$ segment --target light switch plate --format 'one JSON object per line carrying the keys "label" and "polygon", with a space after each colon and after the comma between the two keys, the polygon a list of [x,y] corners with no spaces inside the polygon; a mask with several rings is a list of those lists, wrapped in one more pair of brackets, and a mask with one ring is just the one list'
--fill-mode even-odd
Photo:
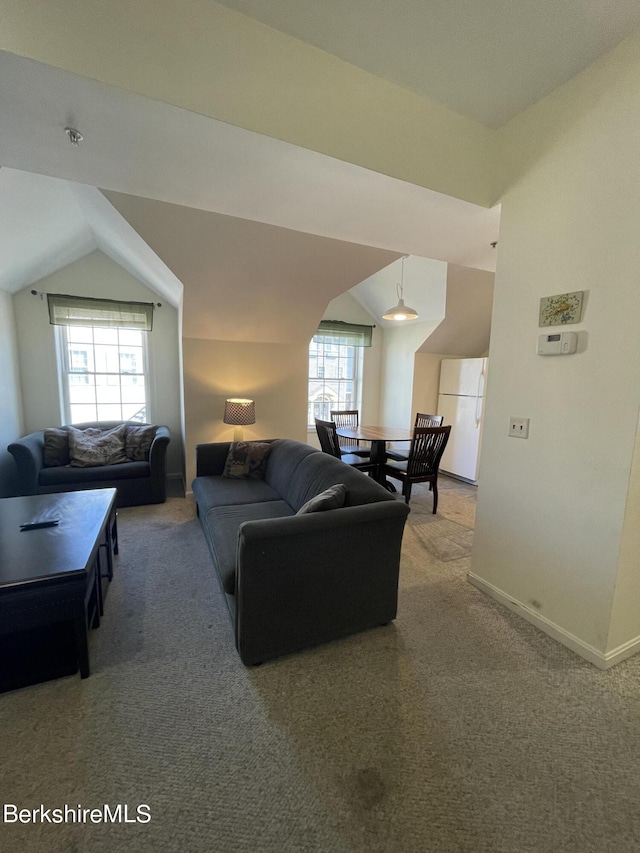
{"label": "light switch plate", "polygon": [[511,437],[515,437],[527,439],[529,434],[529,425],[530,419],[527,418],[511,416],[509,422],[509,426],[508,435]]}

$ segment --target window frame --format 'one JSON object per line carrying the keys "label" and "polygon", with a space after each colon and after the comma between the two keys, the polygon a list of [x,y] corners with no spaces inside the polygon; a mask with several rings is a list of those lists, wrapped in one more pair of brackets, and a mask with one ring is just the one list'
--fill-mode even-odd
{"label": "window frame", "polygon": [[[315,420],[314,403],[319,402],[328,403],[328,410],[343,408],[348,409],[361,408],[362,398],[364,356],[363,347],[350,344],[339,344],[321,341],[317,339],[324,336],[318,331],[309,342],[308,355],[307,384],[307,429],[309,433],[315,432]],[[317,347],[347,347],[353,351],[353,377],[342,377],[339,363],[336,377],[327,377],[326,365],[322,364],[324,376],[319,375],[320,371],[316,370],[317,375],[311,376],[311,361],[312,357],[311,348],[314,344]],[[331,399],[331,393],[327,394],[326,388],[335,382],[339,388],[353,382],[353,399],[350,403],[340,399],[340,390],[338,390],[338,399]],[[319,387],[315,395],[316,399],[311,399],[311,383],[316,383]],[[327,417],[322,419],[330,420],[328,411]]]}
{"label": "window frame", "polygon": [[[55,325],[55,336],[58,380],[62,423],[74,424],[71,412],[70,389],[69,376],[93,376],[97,375],[129,376],[133,374],[120,370],[116,373],[108,371],[96,371],[94,362],[94,370],[79,371],[70,369],[69,352],[70,347],[80,349],[82,344],[68,339],[68,330],[80,328],[76,326]],[[142,377],[144,389],[145,422],[153,422],[154,418],[153,414],[152,387],[150,372],[149,343],[149,332],[142,330],[133,330],[116,327],[110,327],[117,331],[139,331],[142,338],[142,371],[134,375]],[[76,419],[76,423],[106,420],[119,420],[130,423],[130,419],[121,418],[98,418],[98,404],[94,394],[95,418]],[[87,344],[87,348],[96,347],[95,330],[106,328],[89,324],[85,328],[92,328],[92,342]],[[118,363],[121,367],[120,353],[124,347],[118,341]],[[122,397],[120,393],[120,411],[122,417]],[[122,387],[120,380],[118,387]]]}

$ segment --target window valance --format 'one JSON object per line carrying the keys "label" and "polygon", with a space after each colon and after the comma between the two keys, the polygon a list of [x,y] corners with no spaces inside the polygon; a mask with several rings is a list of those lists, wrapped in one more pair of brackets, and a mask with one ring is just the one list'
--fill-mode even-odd
{"label": "window valance", "polygon": [[362,347],[371,347],[373,326],[346,323],[348,322],[336,321],[322,320],[317,331],[313,338],[314,342],[319,342],[327,344],[343,345]]}
{"label": "window valance", "polygon": [[55,294],[47,294],[50,323],[51,325],[113,327],[151,331],[153,326],[153,303],[132,302]]}

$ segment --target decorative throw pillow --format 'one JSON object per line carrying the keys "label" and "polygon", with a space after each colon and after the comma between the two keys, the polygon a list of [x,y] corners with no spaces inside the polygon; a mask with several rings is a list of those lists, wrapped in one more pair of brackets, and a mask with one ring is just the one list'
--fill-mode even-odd
{"label": "decorative throw pillow", "polygon": [[69,431],[65,429],[53,428],[46,428],[44,431],[44,467],[56,467],[69,465],[70,460],[69,435]]}
{"label": "decorative throw pillow", "polygon": [[148,461],[150,449],[156,434],[157,427],[148,425],[140,426],[128,424],[126,427],[125,438],[125,453],[128,460],[135,461]]}
{"label": "decorative throw pillow", "polygon": [[309,500],[297,511],[296,515],[305,514],[316,512],[329,510],[343,507],[346,499],[346,486],[343,484],[335,484]]}
{"label": "decorative throw pillow", "polygon": [[125,463],[129,461],[125,454],[125,436],[126,424],[106,431],[94,429],[80,430],[73,428],[69,428],[70,463],[72,467],[85,467],[104,466]]}
{"label": "decorative throw pillow", "polygon": [[222,476],[234,478],[253,479],[264,479],[266,470],[267,459],[271,448],[270,443],[258,442],[231,442]]}

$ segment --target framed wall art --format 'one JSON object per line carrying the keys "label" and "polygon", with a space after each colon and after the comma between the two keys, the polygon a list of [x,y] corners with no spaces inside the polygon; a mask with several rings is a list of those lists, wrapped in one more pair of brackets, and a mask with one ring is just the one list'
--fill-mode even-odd
{"label": "framed wall art", "polygon": [[580,323],[582,315],[583,299],[584,290],[574,292],[545,297],[540,300],[539,327]]}

